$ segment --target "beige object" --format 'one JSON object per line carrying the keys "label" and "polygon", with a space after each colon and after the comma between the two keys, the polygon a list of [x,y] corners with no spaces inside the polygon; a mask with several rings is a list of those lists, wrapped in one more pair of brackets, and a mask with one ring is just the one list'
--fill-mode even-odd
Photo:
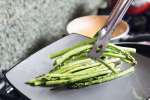
{"label": "beige object", "polygon": [[[93,16],[88,16],[80,17],[76,19],[75,19],[68,24],[67,29],[68,33],[75,33],[83,35],[91,38],[95,36],[95,35],[105,24],[108,17],[109,16],[101,16],[91,15]],[[117,26],[115,30],[112,35],[113,35],[113,38],[119,38],[123,36],[127,35],[127,34],[129,31],[129,26],[125,21],[121,21]]]}

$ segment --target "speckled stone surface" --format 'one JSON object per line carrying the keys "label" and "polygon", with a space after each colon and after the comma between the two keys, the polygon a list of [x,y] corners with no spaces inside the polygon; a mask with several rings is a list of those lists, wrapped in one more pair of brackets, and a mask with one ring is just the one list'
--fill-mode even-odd
{"label": "speckled stone surface", "polygon": [[11,67],[25,58],[47,45],[58,39],[63,35],[67,33],[65,29],[68,22],[73,19],[77,17],[86,15],[93,14],[98,7],[103,6],[106,4],[101,0],[0,0],[0,71],[3,69],[7,69]]}

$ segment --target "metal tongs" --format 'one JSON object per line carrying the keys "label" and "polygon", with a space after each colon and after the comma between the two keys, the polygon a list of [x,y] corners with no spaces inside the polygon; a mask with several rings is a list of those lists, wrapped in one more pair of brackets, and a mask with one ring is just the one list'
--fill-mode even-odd
{"label": "metal tongs", "polygon": [[90,57],[94,59],[97,59],[102,56],[102,55],[106,48],[108,44],[111,39],[113,30],[115,29],[117,25],[122,19],[125,14],[133,1],[134,0],[118,0],[118,1],[112,12],[105,25],[98,33],[97,41],[95,43],[92,49],[88,55]]}

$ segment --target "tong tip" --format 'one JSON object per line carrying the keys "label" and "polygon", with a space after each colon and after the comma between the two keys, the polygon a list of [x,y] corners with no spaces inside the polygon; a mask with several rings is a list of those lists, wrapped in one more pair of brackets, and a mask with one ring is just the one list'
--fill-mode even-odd
{"label": "tong tip", "polygon": [[[98,53],[97,48],[98,47],[94,46],[93,47],[89,54],[88,53],[88,57],[92,58],[93,59],[97,59],[101,56],[101,52],[99,52]],[[101,50],[100,49],[100,51],[101,51]]]}

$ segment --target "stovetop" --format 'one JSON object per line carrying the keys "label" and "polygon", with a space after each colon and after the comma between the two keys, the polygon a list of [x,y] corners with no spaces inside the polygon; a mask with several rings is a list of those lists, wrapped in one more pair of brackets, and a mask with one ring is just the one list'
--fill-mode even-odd
{"label": "stovetop", "polygon": [[0,100],[29,100],[27,98],[22,95],[15,89],[9,84],[4,76],[4,75],[6,72],[7,71],[2,71],[0,74]]}
{"label": "stovetop", "polygon": [[[124,18],[125,22],[126,20],[129,25],[130,27],[130,34],[136,34],[134,35],[139,34],[150,33],[150,9],[144,13],[136,15],[126,14],[126,16]],[[106,15],[110,14],[110,13],[112,9],[108,8],[104,9],[98,9],[98,15]]]}
{"label": "stovetop", "polygon": [[[150,33],[150,9],[148,12],[138,15],[126,15],[124,19],[125,20],[129,23],[130,27],[130,32],[129,34],[135,35],[139,34],[143,34]],[[0,73],[0,100],[29,100],[22,95],[8,83],[3,74],[4,73],[7,71],[2,71],[4,72]],[[98,9],[98,15],[105,15],[110,13],[111,9]]]}

